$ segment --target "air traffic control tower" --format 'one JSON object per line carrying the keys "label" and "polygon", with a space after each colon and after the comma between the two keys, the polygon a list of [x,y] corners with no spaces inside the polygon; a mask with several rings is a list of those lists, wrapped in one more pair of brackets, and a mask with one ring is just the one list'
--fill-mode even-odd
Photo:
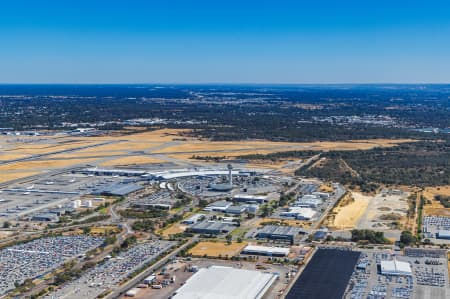
{"label": "air traffic control tower", "polygon": [[230,164],[228,164],[227,167],[229,171],[229,184],[231,188],[233,185],[233,177],[232,172],[233,166]]}

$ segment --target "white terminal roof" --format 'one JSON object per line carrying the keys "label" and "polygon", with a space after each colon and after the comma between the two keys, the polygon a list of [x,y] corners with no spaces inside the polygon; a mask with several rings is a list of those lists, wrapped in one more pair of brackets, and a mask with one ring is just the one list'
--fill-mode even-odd
{"label": "white terminal roof", "polygon": [[393,260],[385,260],[381,261],[381,270],[382,274],[393,275],[412,275],[411,265],[407,262],[405,262],[399,261],[395,259]]}
{"label": "white terminal roof", "polygon": [[258,271],[238,269],[229,267],[213,266],[208,268],[203,268],[186,281],[186,282],[177,292],[174,298],[179,299],[233,299],[237,298],[242,299],[261,299],[276,279],[276,274],[264,273]]}
{"label": "white terminal roof", "polygon": [[[191,169],[193,170],[181,171],[169,171],[165,172],[153,173],[153,174],[162,178],[166,180],[168,180],[180,177],[199,176],[207,176],[214,175],[212,176],[221,175],[228,175],[230,171],[226,170],[195,170]],[[238,175],[239,174],[239,170],[232,170],[232,174],[234,175]]]}
{"label": "white terminal roof", "polygon": [[273,254],[279,255],[283,255],[287,256],[290,252],[289,248],[279,247],[260,246],[256,245],[247,245],[244,249],[243,251],[249,253],[257,253],[268,254],[275,255]]}

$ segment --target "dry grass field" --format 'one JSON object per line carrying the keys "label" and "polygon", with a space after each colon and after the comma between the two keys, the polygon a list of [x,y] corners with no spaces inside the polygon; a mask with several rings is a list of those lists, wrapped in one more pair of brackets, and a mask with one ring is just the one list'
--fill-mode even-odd
{"label": "dry grass field", "polygon": [[200,242],[188,252],[194,256],[203,256],[205,255],[211,257],[224,257],[226,256],[231,257],[236,255],[240,253],[240,252],[247,244],[246,242],[238,243],[233,243],[229,245],[223,242],[208,242]]}
{"label": "dry grass field", "polygon": [[37,174],[40,172],[13,172],[9,173],[2,171],[0,171],[0,183],[1,183],[14,180],[29,177]]}
{"label": "dry grass field", "polygon": [[[260,149],[262,154],[276,151],[285,150],[359,150],[370,149],[376,147],[390,147],[401,143],[414,141],[409,139],[388,140],[384,139],[376,139],[372,140],[351,141],[333,142],[322,142],[300,143],[279,142],[257,141],[214,142],[202,141],[186,142],[182,144],[168,147],[160,151],[162,153],[186,152],[221,151],[225,152],[228,150],[232,152],[235,150],[239,151],[238,155],[245,154],[254,153],[254,151]],[[221,153],[217,153],[219,156]]]}
{"label": "dry grass field", "polygon": [[445,216],[446,216],[450,217],[450,209],[446,208],[438,201],[433,198],[437,195],[443,195],[450,196],[450,186],[441,186],[437,187],[432,187],[426,188],[423,192],[423,194],[427,200],[431,201],[431,204],[425,204],[423,209],[424,215]]}
{"label": "dry grass field", "polygon": [[124,151],[111,151],[93,152],[75,151],[75,152],[56,154],[47,156],[47,158],[52,159],[73,159],[82,158],[97,157],[101,158],[104,157],[108,158],[106,157],[125,155],[128,153]]}
{"label": "dry grass field", "polygon": [[107,161],[100,164],[102,166],[131,166],[136,165],[151,164],[164,163],[164,161],[148,156],[126,156],[128,157],[123,157],[112,160]]}
{"label": "dry grass field", "polygon": [[0,152],[0,161],[7,161],[17,159],[25,158],[30,156],[31,155],[15,153],[4,152]]}
{"label": "dry grass field", "polygon": [[187,226],[185,225],[176,223],[170,226],[161,232],[161,235],[165,237],[167,237],[171,235],[182,233],[186,230]]}
{"label": "dry grass field", "polygon": [[8,164],[4,165],[0,165],[0,171],[17,171],[38,170],[44,170],[58,168],[67,167],[79,164],[87,164],[96,159],[62,159],[60,160],[43,160],[27,161]]}

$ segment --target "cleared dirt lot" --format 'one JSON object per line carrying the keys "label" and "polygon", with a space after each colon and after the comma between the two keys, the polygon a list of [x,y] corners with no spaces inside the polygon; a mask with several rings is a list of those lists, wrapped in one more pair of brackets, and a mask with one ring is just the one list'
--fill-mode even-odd
{"label": "cleared dirt lot", "polygon": [[177,224],[174,224],[169,227],[161,232],[161,234],[165,237],[167,237],[171,235],[181,233],[185,231],[187,227],[187,225],[180,224],[176,223]]}
{"label": "cleared dirt lot", "polygon": [[358,222],[357,229],[377,229],[382,230],[391,229],[390,224],[393,222],[397,222],[403,226],[406,222],[406,217],[408,209],[408,205],[407,198],[409,194],[407,193],[396,194],[381,192],[370,199],[369,204],[365,212]]}
{"label": "cleared dirt lot", "polygon": [[231,257],[238,254],[247,244],[246,242],[238,243],[233,243],[229,245],[223,242],[210,242],[204,241],[206,242],[200,242],[193,248],[189,252],[194,256],[203,257],[201,256],[216,257],[220,257],[218,256],[224,257],[226,256]]}
{"label": "cleared dirt lot", "polygon": [[332,210],[336,214],[333,222],[328,225],[332,228],[341,229],[351,229],[355,228],[359,220],[365,212],[369,204],[371,198],[370,196],[366,196],[358,192],[352,192],[350,196],[354,199],[347,204],[341,205]]}

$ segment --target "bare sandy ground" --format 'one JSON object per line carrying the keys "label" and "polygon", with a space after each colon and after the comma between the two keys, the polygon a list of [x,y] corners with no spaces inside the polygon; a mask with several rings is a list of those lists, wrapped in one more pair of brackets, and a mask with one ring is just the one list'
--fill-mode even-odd
{"label": "bare sandy ground", "polygon": [[341,207],[337,207],[335,210],[337,213],[335,217],[333,222],[332,227],[339,229],[351,229],[356,228],[357,223],[365,212],[369,204],[371,197],[362,194],[358,192],[352,192],[352,194],[354,201],[347,205]]}
{"label": "bare sandy ground", "polygon": [[193,256],[202,256],[206,255],[212,257],[217,257],[221,256],[223,257],[227,256],[231,257],[239,253],[247,244],[246,242],[238,243],[233,243],[229,245],[225,243],[221,242],[205,242],[207,241],[199,243],[193,248],[189,251]]}

